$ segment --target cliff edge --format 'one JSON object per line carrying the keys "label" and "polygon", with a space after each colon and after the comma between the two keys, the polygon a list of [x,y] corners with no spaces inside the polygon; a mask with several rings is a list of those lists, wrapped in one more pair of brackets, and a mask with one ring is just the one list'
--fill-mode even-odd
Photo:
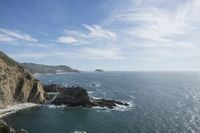
{"label": "cliff edge", "polygon": [[0,108],[3,108],[7,106],[7,105],[11,105],[17,103],[30,102],[37,103],[41,103],[45,100],[44,97],[44,93],[42,85],[40,81],[36,79],[18,63],[0,51]]}

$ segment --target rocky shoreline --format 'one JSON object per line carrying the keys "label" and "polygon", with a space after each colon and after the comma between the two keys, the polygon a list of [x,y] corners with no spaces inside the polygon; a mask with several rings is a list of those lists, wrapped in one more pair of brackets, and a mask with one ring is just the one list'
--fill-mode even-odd
{"label": "rocky shoreline", "polygon": [[[43,104],[62,105],[66,105],[70,107],[75,107],[80,106],[89,108],[92,107],[103,107],[112,108],[117,107],[117,105],[129,106],[127,105],[129,104],[118,101],[107,99],[99,99],[91,97],[89,97],[88,93],[84,88],[80,87],[76,86],[78,87],[71,86],[73,87],[65,87],[60,85],[52,84],[50,85],[43,85],[44,90],[45,92],[44,96],[46,100],[47,101]],[[29,108],[39,106],[39,104],[33,103],[20,103],[12,105],[6,107],[2,109],[0,109],[0,119],[7,116],[8,115],[16,112],[20,110]],[[57,95],[53,96],[47,93],[53,93],[58,93]]]}
{"label": "rocky shoreline", "polygon": [[38,104],[32,103],[19,103],[21,104],[17,104],[10,106],[5,107],[7,108],[1,109],[0,110],[0,119],[8,115],[16,112],[20,110],[34,107],[39,106]]}
{"label": "rocky shoreline", "polygon": [[39,106],[38,104],[32,103],[19,103],[21,104],[17,104],[10,106],[5,107],[7,108],[1,109],[0,110],[0,133],[27,133],[29,132],[23,129],[14,130],[16,129],[14,129],[10,126],[3,120],[2,119],[3,117],[7,117],[6,116],[16,112],[20,110],[34,107]]}
{"label": "rocky shoreline", "polygon": [[[59,85],[53,84],[49,85],[44,85],[43,87],[45,92],[44,96],[45,96],[47,100],[44,104],[56,105],[66,105],[69,107],[75,107],[80,106],[89,108],[94,107],[102,107],[113,108],[119,106],[117,105],[129,106],[127,105],[129,104],[118,101],[105,99],[98,99],[90,97],[85,89],[81,87],[64,87]],[[29,132],[23,129],[15,130],[4,121],[1,119],[6,116],[20,110],[37,106],[39,106],[39,104],[31,103],[22,103],[20,104],[16,104],[12,106],[7,106],[6,108],[2,109],[0,109],[0,133],[27,133]],[[59,94],[53,97],[48,95],[49,92],[56,92]]]}

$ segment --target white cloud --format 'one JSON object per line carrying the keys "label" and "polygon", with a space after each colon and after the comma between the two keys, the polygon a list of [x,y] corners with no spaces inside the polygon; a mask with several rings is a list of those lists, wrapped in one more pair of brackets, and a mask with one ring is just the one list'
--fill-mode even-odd
{"label": "white cloud", "polygon": [[85,24],[83,24],[83,26],[87,31],[88,32],[75,31],[65,30],[66,35],[64,36],[58,37],[57,41],[63,43],[69,44],[71,43],[84,44],[88,44],[94,42],[94,40],[97,41],[111,41],[116,39],[116,33],[113,32],[109,30],[105,29],[104,30],[101,26],[97,25],[90,25],[92,26]]}
{"label": "white cloud", "polygon": [[[142,58],[154,61],[158,61],[162,60],[171,59],[180,59],[184,60],[185,58],[189,59],[196,58],[200,58],[200,44],[199,46],[200,40],[199,36],[200,34],[200,16],[199,18],[200,10],[200,0],[173,1],[160,0],[162,1],[151,0],[151,2],[144,0],[129,0],[133,3],[125,6],[127,7],[123,7],[117,8],[112,12],[110,17],[106,24],[109,26],[116,25],[120,25],[117,33],[120,38],[118,38],[123,46],[132,49],[133,53],[137,53],[138,59]],[[165,51],[165,53],[161,52],[155,52],[158,51]],[[146,52],[146,54],[142,55],[143,52]]]}
{"label": "white cloud", "polygon": [[32,42],[37,42],[37,39],[36,39],[29,35],[21,32],[20,31],[5,29],[0,28],[0,41],[5,41],[9,42],[11,41],[20,40]]}
{"label": "white cloud", "polygon": [[91,38],[102,39],[100,38],[107,39],[115,39],[116,38],[116,34],[114,32],[104,29],[102,29],[102,27],[98,25],[92,25],[92,26],[85,24],[82,25],[89,31],[88,37]]}
{"label": "white cloud", "polygon": [[7,42],[14,41],[15,39],[9,36],[2,34],[0,34],[0,41]]}
{"label": "white cloud", "polygon": [[63,43],[69,44],[78,42],[78,40],[73,37],[67,36],[62,36],[58,38],[58,42]]}
{"label": "white cloud", "polygon": [[111,48],[102,48],[104,49],[100,48],[102,49],[94,48],[87,48],[83,49],[80,51],[82,54],[84,58],[93,59],[124,59],[125,57],[121,55],[117,49]]}
{"label": "white cloud", "polygon": [[119,49],[115,48],[111,48],[107,47],[108,48],[80,48],[66,52],[65,49],[59,49],[53,48],[43,49],[41,53],[41,51],[34,51],[28,50],[28,52],[26,51],[15,53],[10,53],[9,56],[13,57],[16,59],[24,61],[23,60],[31,59],[39,59],[37,60],[44,58],[42,59],[49,58],[60,59],[64,59],[75,60],[73,59],[82,60],[106,60],[121,60],[126,58],[121,54]]}
{"label": "white cloud", "polygon": [[48,57],[52,56],[47,52],[45,53],[37,52],[19,52],[21,53],[10,54],[8,55],[14,58],[21,59],[19,58],[26,59],[39,59],[47,57]]}

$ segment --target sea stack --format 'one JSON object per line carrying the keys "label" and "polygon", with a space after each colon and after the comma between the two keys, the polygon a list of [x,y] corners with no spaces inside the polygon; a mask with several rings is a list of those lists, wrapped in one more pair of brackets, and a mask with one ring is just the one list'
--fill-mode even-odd
{"label": "sea stack", "polygon": [[[87,107],[103,107],[112,108],[118,106],[116,105],[120,105],[129,106],[127,105],[129,104],[118,101],[105,99],[98,99],[90,97],[89,96],[87,92],[84,88],[80,87],[63,87],[59,86],[58,92],[59,92],[58,96],[52,101],[52,104],[59,105],[66,105],[72,107],[80,106]],[[50,90],[53,90],[54,91],[56,87],[55,85],[46,85],[46,91],[47,89],[49,93]]]}

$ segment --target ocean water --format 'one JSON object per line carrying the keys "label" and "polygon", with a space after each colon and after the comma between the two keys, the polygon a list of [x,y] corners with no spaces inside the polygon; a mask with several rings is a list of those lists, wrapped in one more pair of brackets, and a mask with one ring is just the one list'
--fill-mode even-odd
{"label": "ocean water", "polygon": [[89,95],[95,97],[113,99],[127,102],[131,105],[128,107],[120,106],[114,109],[100,108],[83,108],[79,107],[75,108],[71,108],[62,106],[57,107],[53,106],[46,106],[23,110],[9,116],[5,120],[11,125],[16,128],[22,128],[26,129],[31,133],[196,133],[200,132],[200,72],[106,72],[100,73],[96,72],[90,73],[76,73],[68,74],[46,75],[42,75],[38,77],[44,83],[49,84],[53,83],[60,84],[67,86],[72,86],[72,85],[85,87],[89,93]]}

